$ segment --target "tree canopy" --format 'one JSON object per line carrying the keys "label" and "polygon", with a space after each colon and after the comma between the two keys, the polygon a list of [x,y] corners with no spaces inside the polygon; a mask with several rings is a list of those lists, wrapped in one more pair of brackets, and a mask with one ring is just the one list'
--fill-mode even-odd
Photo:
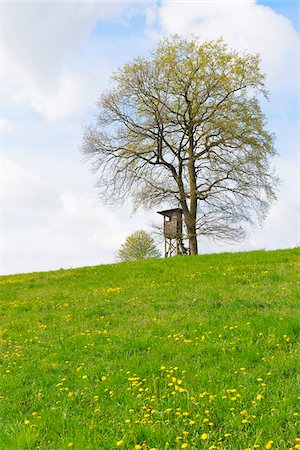
{"label": "tree canopy", "polygon": [[197,236],[204,235],[220,239],[238,240],[244,238],[246,226],[266,217],[270,204],[275,198],[276,179],[270,166],[270,160],[275,154],[273,135],[266,129],[266,120],[259,102],[259,96],[269,97],[265,87],[265,76],[261,73],[259,56],[230,50],[223,40],[200,43],[198,39],[188,40],[173,36],[161,41],[149,58],[138,57],[115,72],[112,77],[114,84],[112,90],[103,93],[98,104],[99,111],[95,123],[86,129],[83,141],[83,152],[93,161],[93,169],[99,174],[98,185],[104,198],[111,203],[122,202],[128,195],[132,196],[136,206],[152,207],[163,204],[167,207],[182,207],[191,254],[198,254]]}
{"label": "tree canopy", "polygon": [[127,261],[142,260],[152,258],[159,258],[160,254],[157,248],[156,248],[154,240],[148,232],[143,230],[138,230],[126,238],[125,243],[120,246],[117,257],[122,261]]}

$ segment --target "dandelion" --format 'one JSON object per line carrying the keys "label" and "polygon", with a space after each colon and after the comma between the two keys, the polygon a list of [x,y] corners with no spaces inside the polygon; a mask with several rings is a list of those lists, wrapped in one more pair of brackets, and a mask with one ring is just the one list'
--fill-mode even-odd
{"label": "dandelion", "polygon": [[74,443],[72,442],[70,442],[66,445],[69,447],[73,447],[74,445]]}
{"label": "dandelion", "polygon": [[272,440],[269,440],[265,446],[265,448],[268,449],[266,450],[271,449],[273,442]]}
{"label": "dandelion", "polygon": [[116,442],[116,446],[119,447],[124,445],[125,444],[124,440],[120,440]]}
{"label": "dandelion", "polygon": [[134,450],[141,450],[142,449],[142,445],[141,447],[138,443],[136,446],[135,444]]}
{"label": "dandelion", "polygon": [[187,443],[183,443],[181,446],[182,449],[188,448],[189,444]]}
{"label": "dandelion", "polygon": [[208,434],[204,433],[201,435],[201,439],[203,440],[207,440],[208,438]]}

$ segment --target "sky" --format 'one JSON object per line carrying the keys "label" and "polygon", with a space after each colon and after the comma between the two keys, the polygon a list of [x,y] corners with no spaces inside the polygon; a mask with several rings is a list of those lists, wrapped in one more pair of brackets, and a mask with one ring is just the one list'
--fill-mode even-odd
{"label": "sky", "polygon": [[147,56],[162,37],[175,33],[186,37],[197,36],[200,41],[222,37],[230,46],[238,50],[261,54],[263,71],[267,74],[267,87],[271,94],[269,102],[262,102],[269,130],[275,133],[278,155],[273,163],[281,182],[278,198],[263,226],[252,229],[244,241],[237,244],[222,244],[199,238],[200,253],[295,247],[300,241],[300,179],[299,91],[300,85],[300,10],[298,1],[213,0],[205,1],[161,1],[92,1],[2,1],[0,6],[1,54],[1,99],[0,122],[1,144],[1,249],[0,272],[6,274],[60,269],[110,263],[115,262],[117,251],[128,235],[139,229],[152,230],[151,223],[160,223],[161,217],[153,210],[140,210],[133,215],[130,200],[120,208],[113,208],[101,202],[95,186],[97,179],[83,159],[80,149],[84,128],[92,122],[97,111],[96,103],[102,92],[110,87],[110,76],[113,70],[140,55]]}

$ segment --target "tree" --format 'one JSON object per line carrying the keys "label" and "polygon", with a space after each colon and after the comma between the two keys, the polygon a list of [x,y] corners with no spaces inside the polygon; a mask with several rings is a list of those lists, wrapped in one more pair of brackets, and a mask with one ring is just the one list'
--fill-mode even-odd
{"label": "tree", "polygon": [[140,230],[135,232],[126,238],[124,245],[123,243],[118,253],[118,258],[122,261],[127,261],[142,260],[152,258],[159,258],[160,254],[155,245],[154,240],[149,233],[143,230]]}
{"label": "tree", "polygon": [[198,254],[197,235],[205,235],[219,239],[239,240],[245,237],[245,226],[265,218],[271,203],[275,198],[275,188],[278,180],[270,168],[270,160],[276,154],[273,146],[274,138],[266,129],[266,121],[259,102],[259,96],[268,97],[264,82],[265,77],[260,71],[260,59],[258,55],[242,54],[230,49],[222,40],[210,41],[201,44],[196,38],[190,41],[174,36],[161,41],[149,59],[139,57],[119,69],[112,77],[115,84],[112,90],[103,94],[98,104],[99,112],[95,123],[86,129],[83,141],[83,153],[93,161],[93,169],[100,174],[98,184],[104,199],[114,203],[123,201],[128,195],[132,196],[136,206],[151,207],[164,204],[168,207],[182,207],[191,254]]}

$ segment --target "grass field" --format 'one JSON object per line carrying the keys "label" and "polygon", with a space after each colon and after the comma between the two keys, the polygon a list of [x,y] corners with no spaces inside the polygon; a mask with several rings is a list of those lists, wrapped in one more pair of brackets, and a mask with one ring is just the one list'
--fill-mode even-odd
{"label": "grass field", "polygon": [[1,346],[2,350],[0,408],[0,450],[51,449],[185,449],[300,449],[299,335],[300,331],[299,288],[299,249],[270,252],[264,251],[167,259],[1,277]]}

